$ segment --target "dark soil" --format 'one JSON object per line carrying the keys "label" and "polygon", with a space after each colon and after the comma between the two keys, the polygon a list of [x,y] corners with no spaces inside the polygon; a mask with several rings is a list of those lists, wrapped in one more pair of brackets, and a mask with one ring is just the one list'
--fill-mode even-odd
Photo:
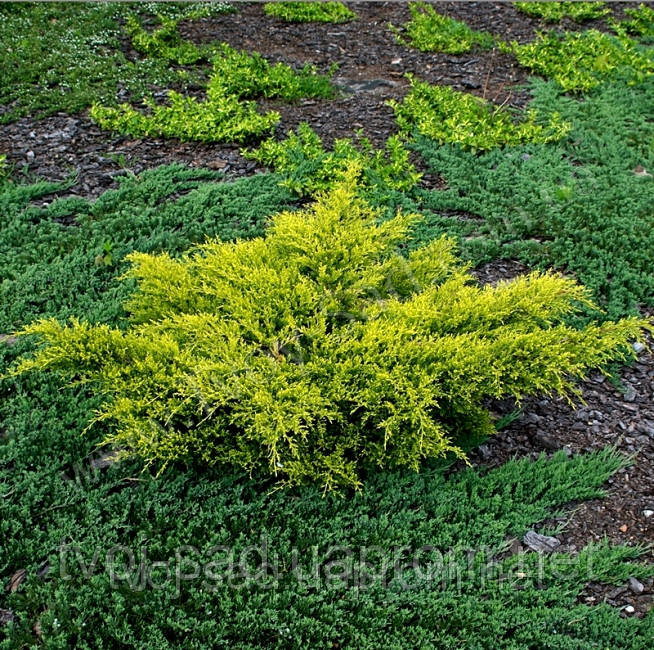
{"label": "dark soil", "polygon": [[[306,120],[328,143],[337,137],[352,137],[359,128],[379,147],[396,128],[387,100],[404,96],[409,85],[403,75],[408,72],[433,83],[447,84],[497,102],[520,107],[530,99],[524,88],[527,74],[511,57],[494,50],[480,50],[459,56],[421,53],[397,44],[386,24],[402,25],[410,16],[405,3],[350,3],[360,19],[344,25],[318,24],[290,24],[265,15],[261,3],[239,4],[239,12],[183,24],[183,36],[199,43],[222,40],[237,48],[257,50],[274,61],[284,61],[298,68],[309,61],[324,72],[335,62],[340,65],[334,79],[343,89],[343,96],[331,101],[307,100],[290,105],[268,102],[282,114],[279,136]],[[564,524],[558,537],[570,551],[605,537],[615,543],[650,545],[654,537],[654,356],[644,348],[635,362],[617,371],[616,378],[594,373],[581,386],[583,402],[575,399],[576,409],[565,400],[545,396],[524,400],[519,417],[471,455],[472,464],[494,467],[513,457],[535,456],[561,449],[573,454],[614,445],[619,452],[634,456],[634,464],[611,478],[608,498],[580,504],[565,521],[548,521],[548,527]],[[69,193],[93,198],[116,185],[116,177],[129,171],[137,173],[154,166],[174,162],[223,170],[229,178],[260,172],[256,164],[243,158],[235,146],[159,140],[133,140],[103,132],[84,114],[69,116],[61,114],[39,121],[28,118],[0,127],[0,149],[17,168],[36,178],[62,179],[75,172],[79,177]],[[437,10],[467,22],[471,27],[490,31],[505,40],[531,41],[536,31],[553,28],[516,11],[511,4],[495,2],[438,3]],[[638,617],[653,606],[654,584],[649,580],[640,595],[626,585],[610,591],[590,584],[582,600],[590,603],[604,600],[617,606],[633,606]],[[480,283],[493,283],[525,272],[525,266],[503,259],[476,270]],[[498,414],[511,413],[517,406],[509,402],[495,405]],[[628,4],[611,5],[618,19]],[[583,26],[567,21],[560,25],[566,29],[579,29]],[[602,30],[608,27],[604,19],[589,24]]]}

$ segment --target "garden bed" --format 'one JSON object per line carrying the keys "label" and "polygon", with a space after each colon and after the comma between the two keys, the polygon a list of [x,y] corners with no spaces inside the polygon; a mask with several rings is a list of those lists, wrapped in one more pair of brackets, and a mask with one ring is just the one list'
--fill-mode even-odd
{"label": "garden bed", "polygon": [[[339,66],[332,79],[338,89],[335,98],[306,98],[288,103],[275,98],[257,99],[259,111],[277,110],[281,117],[272,135],[279,140],[306,121],[329,149],[338,138],[354,138],[361,132],[377,149],[400,130],[388,100],[403,101],[411,88],[406,72],[432,84],[443,85],[485,99],[498,108],[524,110],[532,99],[529,71],[510,54],[497,48],[477,48],[462,54],[422,52],[398,43],[388,24],[400,27],[410,19],[409,8],[401,3],[347,3],[358,15],[357,20],[340,24],[289,23],[265,14],[261,3],[236,3],[236,12],[183,20],[178,27],[182,38],[200,46],[219,41],[238,49],[257,51],[273,63],[283,62],[298,71],[305,63],[315,64],[317,73],[326,74],[335,62]],[[269,171],[265,166],[242,155],[242,146],[234,143],[181,141],[173,138],[120,135],[100,128],[86,110],[72,113],[57,111],[47,116],[25,115],[0,126],[0,154],[6,154],[16,184],[44,180],[61,182],[46,192],[36,192],[27,205],[46,212],[34,213],[32,233],[36,240],[43,225],[64,224],[66,228],[77,229],[81,213],[90,219],[95,245],[103,239],[102,219],[116,226],[115,240],[108,229],[106,249],[83,251],[99,268],[88,275],[96,282],[80,300],[100,322],[111,322],[124,295],[111,278],[121,263],[118,258],[137,241],[147,253],[170,249],[176,255],[206,236],[259,236],[268,217],[265,196],[275,208],[304,205],[308,199],[297,200],[271,182],[259,188],[242,185],[254,206],[245,223],[238,222],[240,212],[221,208],[227,226],[196,233],[173,214],[163,226],[146,198],[127,198],[126,211],[144,211],[132,237],[118,209],[64,208],[63,197],[93,201],[121,187],[120,179],[130,178],[161,166],[179,163],[197,170],[211,170],[228,182],[260,175],[260,181]],[[94,446],[100,439],[67,441],[59,452],[47,428],[54,418],[64,422],[58,433],[83,430],[86,416],[98,405],[96,397],[82,389],[79,410],[70,406],[69,393],[60,393],[56,382],[25,382],[1,388],[0,399],[14,400],[4,413],[5,423],[0,422],[0,439],[22,450],[0,458],[0,470],[4,470],[0,491],[12,492],[9,480],[15,467],[24,478],[34,471],[34,480],[56,484],[60,475],[67,475],[66,491],[49,502],[38,486],[22,500],[12,496],[10,517],[36,517],[0,529],[0,534],[12,534],[11,555],[29,565],[34,584],[20,602],[14,596],[24,579],[17,576],[23,566],[5,563],[0,554],[0,580],[8,586],[0,595],[0,641],[5,623],[20,618],[19,633],[0,647],[26,647],[41,640],[40,617],[44,616],[53,640],[58,632],[49,612],[61,611],[68,598],[48,591],[47,550],[54,554],[54,535],[63,534],[62,543],[75,542],[80,529],[91,530],[96,518],[120,528],[124,522],[130,544],[149,536],[156,538],[152,546],[163,555],[170,551],[164,540],[166,523],[157,520],[156,479],[146,483],[148,492],[131,502],[123,495],[139,489],[138,463],[123,475]],[[611,544],[646,548],[639,561],[654,563],[654,439],[654,356],[648,347],[637,344],[635,359],[624,365],[610,365],[610,376],[594,370],[582,384],[574,406],[561,397],[543,395],[526,398],[518,407],[514,400],[492,401],[487,406],[505,422],[501,429],[469,454],[471,466],[482,471],[500,468],[513,458],[536,460],[540,454],[552,455],[559,451],[570,457],[611,447],[634,460],[632,465],[618,467],[608,480],[606,497],[580,500],[543,522],[528,522],[541,532],[555,531],[562,551],[574,556],[589,544],[607,539]],[[532,42],[539,31],[552,29],[552,25],[518,11],[510,2],[452,3],[434,3],[436,10],[497,38],[522,44]],[[585,606],[603,602],[622,610],[621,617],[644,619],[653,607],[654,579],[646,575],[638,583],[643,589],[630,587],[626,580],[609,586],[598,583],[580,584],[573,602]],[[9,335],[39,315],[63,318],[75,314],[75,303],[49,296],[44,288],[43,295],[21,296],[30,319],[19,321],[8,313],[0,331],[2,372],[25,350]],[[174,516],[173,500],[180,499],[197,512],[198,527],[208,526],[202,503],[214,504],[223,497],[209,490],[207,496],[194,495],[193,478],[182,472],[178,484],[173,477],[162,493],[161,517]],[[114,620],[110,642],[132,647],[140,620],[152,621],[154,617],[124,590],[112,591],[104,584],[97,590],[112,599],[115,612],[128,612],[122,641]],[[251,645],[227,626],[212,628],[207,634],[223,634],[224,646],[249,647],[268,647],[302,647],[289,628],[288,638],[279,620],[252,633]],[[236,479],[234,497],[240,514],[220,520],[225,532],[232,521],[235,537],[256,529],[256,515],[247,510],[253,502],[269,509],[277,502]],[[173,647],[185,637],[189,647],[208,647],[206,637],[193,646],[191,627],[201,631],[204,621],[199,619],[202,597],[195,592],[190,598],[188,618],[170,624],[151,647]],[[526,274],[530,269],[527,258],[474,259],[474,273],[481,285],[491,285]],[[449,188],[448,181],[419,150],[411,150],[411,160],[423,175],[418,191],[435,192]],[[314,610],[327,628],[332,613],[314,592],[304,600],[280,600],[277,611],[294,607],[309,618]],[[612,24],[604,17],[582,23],[566,19],[555,27],[570,32],[594,29],[611,34]],[[332,647],[356,647],[361,638],[343,627],[337,604]],[[84,616],[77,616],[62,638],[84,647],[85,632],[77,626]],[[161,204],[171,205],[191,190],[176,179],[169,195],[162,191]],[[454,207],[450,213],[441,207],[435,213],[474,223],[484,221],[480,216]],[[82,244],[69,242],[56,233],[51,238],[64,260]],[[80,608],[94,598],[93,583],[78,580]],[[638,7],[638,3],[611,4],[612,18],[625,20],[625,9]],[[70,524],[58,519],[52,530],[48,529],[49,512],[65,513],[71,508]],[[365,606],[349,603],[343,611],[356,613],[356,627],[366,618]],[[113,517],[102,512],[102,495],[124,510]],[[398,494],[408,494],[407,502],[419,509],[415,496],[402,477]],[[8,258],[21,260],[15,241],[2,242]],[[304,622],[303,634],[317,644],[326,639]],[[446,471],[450,479],[463,474],[466,465],[459,460]],[[639,305],[642,316],[652,318],[652,295]],[[70,476],[83,467],[80,492],[70,486]],[[128,60],[140,57],[124,38],[121,45]],[[407,604],[398,596],[399,607],[418,613],[421,600]],[[417,613],[400,617],[399,625],[387,624],[395,630],[410,624]],[[235,601],[221,613],[225,617],[238,616],[239,603]],[[84,552],[103,541],[83,534]],[[54,445],[42,460],[35,454],[44,441]],[[29,208],[16,211],[16,221],[30,223]],[[302,521],[302,510],[290,508],[287,521]],[[360,536],[366,531],[345,518],[340,532],[350,526]],[[235,199],[231,189],[215,201],[222,206]],[[267,510],[264,518],[271,532],[275,530],[275,514]],[[398,514],[396,526],[402,527],[403,507],[395,503],[392,512]],[[307,512],[322,512],[311,496],[307,498]],[[42,270],[32,286],[27,279],[24,286],[45,287]],[[191,531],[189,544],[203,541],[201,532]],[[361,511],[373,518],[378,511],[368,503]],[[154,86],[154,97],[165,98],[165,86]],[[293,504],[304,504],[302,492],[292,494]],[[654,171],[633,166],[633,173],[643,176]],[[225,513],[231,505],[227,498],[216,512]],[[9,297],[16,277],[5,279]],[[275,610],[271,600],[265,600],[266,615]],[[257,610],[254,597],[245,608],[251,613]],[[169,606],[176,601],[163,599],[153,607]],[[371,613],[376,625],[384,617],[376,611]],[[430,643],[417,633],[412,643]],[[90,621],[99,621],[103,614],[95,610]],[[194,86],[192,94],[203,99],[203,91]],[[382,595],[374,604],[383,603],[394,596]],[[528,647],[509,645],[512,632],[506,632],[506,647]],[[401,636],[392,636],[396,647],[401,647]],[[207,538],[223,540],[230,537],[211,534]],[[28,540],[20,550],[20,534]],[[39,240],[45,247],[49,231]],[[53,254],[52,269],[59,263]],[[552,507],[561,505],[552,496]],[[422,620],[420,630],[430,629]],[[648,647],[645,631],[642,647]],[[89,510],[82,504],[89,498]],[[31,430],[35,440],[27,440]],[[14,405],[20,401],[23,412]],[[208,470],[207,477],[218,478]]]}

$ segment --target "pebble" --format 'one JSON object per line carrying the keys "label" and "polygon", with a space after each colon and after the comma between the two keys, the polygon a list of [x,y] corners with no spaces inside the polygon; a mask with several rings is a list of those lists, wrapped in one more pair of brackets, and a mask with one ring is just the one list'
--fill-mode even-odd
{"label": "pebble", "polygon": [[644,589],[644,585],[639,581],[636,578],[630,577],[628,581],[629,588],[634,594],[639,595],[643,593]]}
{"label": "pebble", "polygon": [[654,511],[649,509],[647,509],[643,511],[643,515],[647,518],[649,518],[653,516],[654,515]]}
{"label": "pebble", "polygon": [[627,384],[624,393],[624,400],[628,402],[632,402],[636,400],[637,394],[636,390],[629,384]]}
{"label": "pebble", "polygon": [[34,152],[30,150],[26,154],[26,158],[28,162],[30,162],[34,161],[35,157],[35,156]]}
{"label": "pebble", "polygon": [[635,608],[633,606],[629,605],[624,608],[625,613],[629,614],[633,614],[635,612]]}
{"label": "pebble", "polygon": [[637,353],[639,353],[645,349],[645,347],[642,343],[638,342],[634,342],[632,345],[633,350]]}
{"label": "pebble", "polygon": [[560,546],[561,542],[557,538],[540,534],[532,530],[526,533],[523,539],[524,543],[530,548],[535,551],[550,553]]}
{"label": "pebble", "polygon": [[488,459],[491,455],[491,453],[489,447],[485,444],[481,444],[477,449],[477,451],[484,460]]}
{"label": "pebble", "polygon": [[559,449],[559,444],[542,430],[538,430],[534,438],[537,442],[547,449],[554,450]]}

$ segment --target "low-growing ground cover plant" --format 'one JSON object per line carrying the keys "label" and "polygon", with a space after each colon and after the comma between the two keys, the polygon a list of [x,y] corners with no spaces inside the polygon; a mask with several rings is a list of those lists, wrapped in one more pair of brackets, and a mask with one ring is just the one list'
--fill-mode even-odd
{"label": "low-growing ground cover plant", "polygon": [[282,184],[299,196],[312,195],[326,190],[343,181],[349,169],[355,164],[360,171],[359,186],[382,203],[386,191],[410,191],[421,178],[409,158],[409,151],[398,136],[392,136],[387,142],[384,150],[374,150],[370,141],[363,137],[354,142],[346,138],[335,140],[331,151],[325,149],[320,138],[307,123],[301,123],[296,132],[290,132],[285,140],[281,141],[271,138],[261,143],[256,149],[244,150],[242,154],[271,168],[283,177]]}
{"label": "low-growing ground cover plant", "polygon": [[181,38],[178,27],[179,20],[160,15],[158,18],[160,25],[150,32],[145,29],[136,15],[129,15],[126,19],[126,31],[131,38],[133,47],[139,52],[149,57],[162,59],[182,65],[191,65],[210,58],[213,51],[210,46],[200,47]]}
{"label": "low-growing ground cover plant", "polygon": [[572,389],[572,380],[616,357],[624,357],[627,344],[641,337],[645,321],[633,318],[575,329],[562,324],[562,319],[588,300],[586,290],[571,279],[538,273],[493,287],[475,288],[465,268],[458,268],[450,239],[440,238],[402,258],[396,251],[417,216],[401,215],[377,224],[377,214],[356,195],[353,170],[348,179],[306,210],[280,213],[273,218],[266,237],[232,243],[209,242],[178,261],[167,255],[132,254],[129,276],[138,286],[127,305],[132,324],[125,331],[75,320],[68,327],[55,320],[42,320],[26,327],[22,334],[38,335],[44,342],[33,358],[21,361],[17,371],[52,370],[95,385],[110,397],[98,417],[116,428],[105,441],[162,469],[176,461],[239,467],[252,473],[275,476],[287,485],[317,481],[325,490],[360,486],[366,467],[419,468],[423,459],[449,456],[464,457],[464,446],[495,431],[482,402],[487,397],[523,396],[542,391],[566,394]]}
{"label": "low-growing ground cover plant", "polygon": [[266,14],[277,17],[289,22],[317,22],[340,23],[348,22],[357,18],[357,14],[340,2],[332,1],[318,1],[314,2],[306,1],[282,1],[280,2],[269,2],[264,5],[264,10]]}
{"label": "low-growing ground cover plant", "polygon": [[95,102],[115,103],[119,83],[136,102],[148,94],[152,86],[163,86],[182,83],[195,84],[195,75],[185,70],[186,77],[180,76],[180,71],[172,68],[162,59],[129,60],[122,51],[120,20],[128,11],[130,6],[117,3],[3,3],[0,7],[0,60],[0,105],[4,110],[0,112],[0,123],[7,123],[27,114],[36,117],[46,116],[59,111],[74,112],[84,110]]}
{"label": "low-growing ground cover plant", "polygon": [[500,44],[500,47],[514,54],[520,64],[540,75],[558,82],[565,91],[587,91],[599,85],[603,80],[622,75],[629,74],[634,84],[654,74],[654,55],[651,49],[641,48],[631,39],[624,35],[614,36],[592,29],[582,32],[570,32],[560,35],[554,32],[539,34],[535,41],[521,45],[514,41],[509,44]]}
{"label": "low-growing ground cover plant", "polygon": [[607,7],[605,2],[593,1],[565,1],[563,2],[551,1],[544,2],[532,1],[514,3],[517,9],[529,15],[541,18],[547,22],[559,22],[564,18],[568,18],[580,22],[600,18],[610,13],[610,9]]}
{"label": "low-growing ground cover plant", "polygon": [[536,111],[529,110],[521,121],[516,121],[509,111],[473,95],[456,91],[446,86],[431,85],[410,76],[411,90],[401,103],[391,99],[389,104],[394,110],[399,128],[406,134],[417,133],[442,143],[456,143],[469,150],[486,150],[505,145],[514,145],[530,142],[552,142],[560,139],[570,130],[570,124],[563,122],[556,113],[540,119]]}
{"label": "low-growing ground cover plant", "polygon": [[[654,305],[654,277],[652,273],[652,251],[654,247],[654,125],[651,120],[651,108],[654,103],[654,76],[633,87],[627,80],[606,83],[587,94],[582,101],[565,95],[557,83],[540,81],[532,83],[533,106],[540,114],[557,113],[574,128],[559,142],[545,145],[529,144],[477,154],[452,145],[439,146],[423,137],[416,146],[431,172],[441,176],[448,187],[443,190],[421,191],[419,204],[427,219],[415,232],[416,243],[438,236],[445,230],[458,238],[465,258],[476,264],[495,258],[515,259],[544,268],[566,269],[592,290],[595,299],[606,312],[605,317],[616,318]],[[455,215],[466,214],[473,218],[461,219]]]}
{"label": "low-growing ground cover plant", "polygon": [[93,106],[90,113],[92,118],[104,128],[135,136],[161,136],[212,142],[228,141],[240,142],[259,137],[273,129],[280,119],[278,111],[259,113],[256,103],[250,100],[257,97],[278,98],[291,101],[304,97],[331,97],[335,93],[328,76],[317,74],[313,66],[307,65],[297,72],[284,63],[271,64],[259,54],[236,50],[223,43],[215,46],[212,74],[207,85],[206,100],[201,100],[173,91],[168,92],[169,104],[157,104],[152,101],[145,101],[150,113],[140,111],[125,103],[117,108],[98,105]]}
{"label": "low-growing ground cover plant", "polygon": [[122,305],[131,291],[130,283],[115,280],[127,269],[124,257],[134,250],[154,253],[164,251],[177,255],[208,237],[220,237],[228,241],[238,237],[261,236],[270,214],[292,206],[295,199],[280,184],[280,176],[263,174],[229,183],[223,182],[221,174],[210,170],[188,169],[180,164],[155,168],[137,176],[122,176],[119,189],[106,192],[94,201],[75,197],[54,199],[47,207],[36,207],[31,202],[66,190],[68,184],[40,182],[24,186],[7,179],[0,180],[0,302],[3,307],[0,319],[0,333],[8,333],[45,314],[64,320],[83,313],[89,321],[116,323],[124,313]]}
{"label": "low-growing ground cover plant", "polygon": [[628,18],[618,23],[615,27],[618,32],[625,31],[649,42],[654,41],[654,8],[641,4],[638,8],[634,9],[628,8],[623,11]]}
{"label": "low-growing ground cover plant", "polygon": [[[418,647],[516,648],[528,646],[564,648],[624,647],[647,650],[651,644],[652,611],[642,620],[628,617],[604,602],[589,607],[580,597],[587,581],[623,587],[631,576],[644,581],[652,569],[636,562],[639,548],[591,546],[575,554],[506,553],[510,542],[552,515],[561,514],[568,502],[602,497],[604,483],[625,461],[610,451],[579,457],[513,461],[489,472],[463,470],[446,479],[438,469],[400,473],[378,472],[369,478],[368,488],[345,500],[312,487],[277,492],[242,475],[204,468],[202,473],[174,469],[156,479],[132,463],[114,464],[105,469],[92,469],[94,437],[79,435],[96,402],[79,389],[61,388],[52,377],[40,375],[16,386],[0,382],[0,412],[10,440],[0,440],[0,577],[8,579],[17,568],[26,568],[26,580],[2,602],[14,613],[15,621],[0,628],[0,647],[6,650],[38,643],[55,646],[182,648],[246,645],[252,648],[322,647],[414,649]],[[0,348],[0,364],[8,357]]]}
{"label": "low-growing ground cover plant", "polygon": [[406,40],[399,30],[391,25],[391,29],[395,32],[398,42],[411,46],[425,52],[441,52],[453,54],[459,54],[469,51],[475,47],[492,47],[494,43],[493,37],[489,34],[473,30],[465,23],[437,13],[432,6],[421,2],[408,3],[412,19],[403,26],[406,33]]}

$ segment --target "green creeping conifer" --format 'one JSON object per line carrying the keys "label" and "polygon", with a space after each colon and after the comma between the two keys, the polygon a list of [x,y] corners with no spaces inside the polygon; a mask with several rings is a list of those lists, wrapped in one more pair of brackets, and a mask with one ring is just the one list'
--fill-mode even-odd
{"label": "green creeping conifer", "polygon": [[125,26],[127,32],[131,38],[133,47],[139,52],[150,57],[161,58],[182,65],[190,65],[210,57],[212,51],[210,47],[201,48],[190,42],[182,39],[178,27],[180,20],[158,15],[160,25],[150,33],[145,29],[136,15],[127,15]]}
{"label": "green creeping conifer", "polygon": [[342,181],[352,164],[359,166],[362,175],[359,182],[362,187],[370,188],[380,196],[388,189],[409,192],[419,181],[421,176],[410,161],[408,150],[399,136],[390,136],[383,149],[373,149],[372,143],[362,135],[354,142],[347,138],[335,139],[331,151],[325,149],[319,135],[305,121],[298,126],[297,132],[289,132],[287,139],[281,141],[271,138],[264,141],[255,149],[244,149],[241,153],[247,158],[251,158],[283,175],[282,185],[300,196],[312,195],[318,192],[327,190]]}
{"label": "green creeping conifer", "polygon": [[654,74],[654,57],[651,50],[638,47],[636,42],[625,35],[624,30],[617,29],[620,33],[615,36],[601,32],[595,29],[590,29],[582,32],[570,32],[560,35],[553,31],[549,33],[539,33],[537,39],[529,43],[520,44],[515,41],[498,44],[501,50],[514,54],[520,64],[535,73],[556,81],[566,91],[586,92],[600,85],[603,81],[623,75],[629,78],[632,84],[641,83],[648,77]]}
{"label": "green creeping conifer", "polygon": [[43,343],[32,359],[23,359],[15,371],[54,370],[81,381],[94,381],[110,398],[97,418],[113,422],[114,432],[108,440],[123,454],[133,454],[161,468],[176,460],[240,466],[254,473],[272,474],[286,485],[317,481],[327,490],[360,485],[365,467],[407,467],[418,470],[423,459],[449,455],[463,458],[466,440],[494,431],[490,414],[481,406],[486,397],[522,396],[538,392],[568,393],[573,379],[617,356],[623,356],[630,341],[641,338],[644,321],[633,318],[575,329],[561,323],[562,318],[588,299],[586,290],[571,279],[539,273],[480,289],[455,259],[452,241],[442,237],[402,258],[396,251],[419,216],[400,214],[380,224],[377,213],[357,195],[355,168],[344,182],[307,209],[275,215],[266,237],[234,242],[210,241],[177,260],[167,255],[132,254],[129,276],[139,286],[127,305],[132,321],[125,331],[73,320],[67,327],[54,320],[43,320],[27,327],[21,334],[39,335]]}
{"label": "green creeping conifer", "polygon": [[279,2],[269,2],[264,5],[264,10],[267,15],[278,17],[288,22],[315,22],[344,23],[357,18],[357,14],[346,7],[342,2],[328,1],[323,0],[314,2],[303,0],[301,1]]}

